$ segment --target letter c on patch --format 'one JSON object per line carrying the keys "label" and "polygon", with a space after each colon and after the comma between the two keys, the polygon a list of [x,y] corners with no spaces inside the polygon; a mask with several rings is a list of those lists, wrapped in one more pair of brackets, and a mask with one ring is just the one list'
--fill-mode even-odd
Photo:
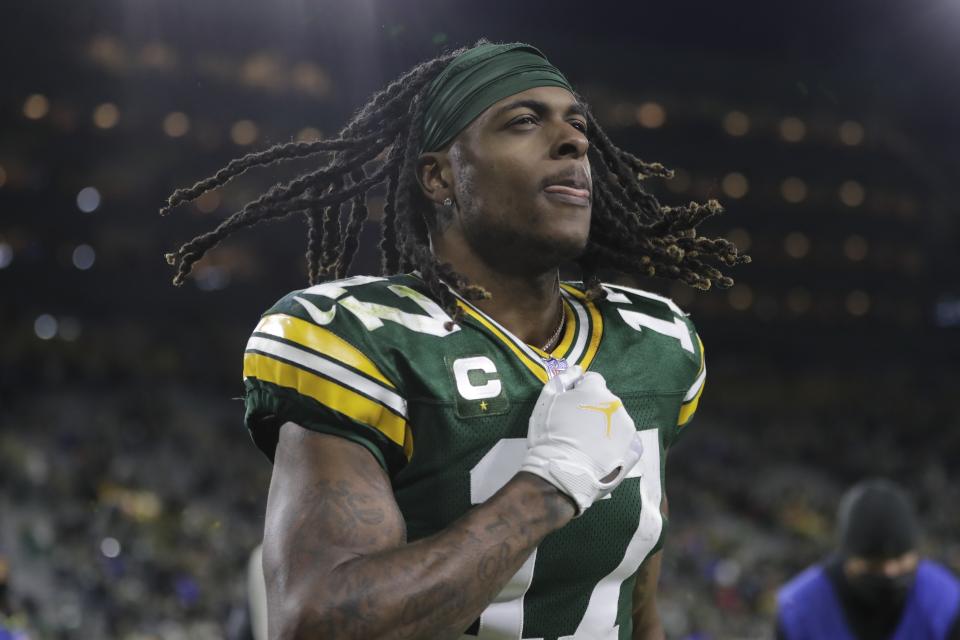
{"label": "letter c on patch", "polygon": [[[457,359],[452,366],[458,392],[467,400],[478,400],[497,397],[502,392],[502,384],[493,361],[484,355]],[[486,381],[481,384],[474,384],[470,379],[470,372],[479,372]],[[480,377],[475,374],[474,378]]]}

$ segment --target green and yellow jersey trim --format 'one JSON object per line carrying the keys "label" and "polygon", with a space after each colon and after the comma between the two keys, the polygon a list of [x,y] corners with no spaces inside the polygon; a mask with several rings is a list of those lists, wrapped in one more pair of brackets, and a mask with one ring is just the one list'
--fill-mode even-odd
{"label": "green and yellow jersey trim", "polygon": [[[585,293],[566,283],[562,283],[561,288],[568,296],[577,312],[582,315],[579,324],[588,326],[587,330],[577,335],[585,340],[582,354],[574,353],[567,359],[574,364],[578,364],[586,371],[597,354],[603,334],[603,322],[602,317],[597,307],[593,302],[588,300]],[[575,345],[573,349],[577,349],[579,345]]]}
{"label": "green and yellow jersey trim", "polygon": [[325,328],[285,314],[272,314],[262,318],[248,342],[244,358],[243,378],[253,378],[293,390],[352,420],[377,430],[401,448],[408,461],[413,453],[412,433],[407,420],[407,403],[397,392],[396,388],[366,355]]}
{"label": "green and yellow jersey trim", "polygon": [[553,351],[548,353],[522,341],[493,319],[452,290],[457,299],[458,306],[473,320],[505,346],[531,374],[544,383],[550,378],[545,360],[553,358],[566,360],[569,365],[579,365],[586,370],[595,357],[602,339],[603,323],[599,311],[593,303],[587,300],[584,293],[569,285],[562,284],[561,295],[567,322],[567,327],[561,341]]}
{"label": "green and yellow jersey trim", "polygon": [[458,298],[457,303],[466,314],[484,328],[506,346],[531,373],[545,384],[549,379],[546,368],[532,347],[518,341],[503,327],[464,300]]}

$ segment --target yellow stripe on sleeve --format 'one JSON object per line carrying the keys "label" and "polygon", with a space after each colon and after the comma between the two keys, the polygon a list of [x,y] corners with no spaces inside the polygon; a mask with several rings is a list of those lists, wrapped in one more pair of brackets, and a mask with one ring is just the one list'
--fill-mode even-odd
{"label": "yellow stripe on sleeve", "polygon": [[[677,423],[678,427],[682,427],[692,418],[696,411],[705,385],[705,379],[696,394],[692,399],[684,403],[681,407]],[[695,335],[700,349],[701,360],[699,369],[697,375],[697,379],[704,372],[705,366],[705,358],[704,347],[699,335]]]}
{"label": "yellow stripe on sleeve", "polygon": [[412,435],[407,421],[378,403],[350,389],[325,378],[265,355],[248,351],[244,356],[243,377],[251,377],[283,387],[292,389],[351,419],[376,429],[382,433],[390,440],[402,448],[408,461],[413,453]]}
{"label": "yellow stripe on sleeve", "polygon": [[327,329],[293,316],[282,314],[272,314],[262,318],[254,331],[290,340],[349,366],[380,382],[390,388],[395,389],[395,385],[390,382],[370,359],[355,347]]}
{"label": "yellow stripe on sleeve", "polygon": [[699,402],[705,383],[700,388],[700,389],[692,400],[682,405],[678,418],[678,426],[682,427],[692,418],[698,407]]}

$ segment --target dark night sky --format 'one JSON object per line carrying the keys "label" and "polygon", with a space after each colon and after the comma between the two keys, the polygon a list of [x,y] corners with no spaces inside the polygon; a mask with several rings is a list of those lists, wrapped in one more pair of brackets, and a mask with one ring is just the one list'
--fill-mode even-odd
{"label": "dark night sky", "polygon": [[[958,96],[955,61],[960,57],[960,4],[954,0],[920,0],[912,3],[851,1],[794,3],[751,1],[717,3],[691,0],[663,3],[536,1],[518,2],[383,1],[317,2],[282,0],[275,2],[187,2],[183,0],[103,0],[91,4],[59,1],[26,4],[8,10],[1,28],[8,51],[40,53],[52,61],[77,39],[99,31],[119,31],[135,37],[160,37],[185,44],[211,43],[243,51],[255,48],[305,49],[319,53],[355,48],[368,51],[379,30],[404,29],[397,41],[403,53],[428,55],[433,49],[428,37],[444,32],[451,43],[466,44],[481,36],[497,39],[530,39],[550,50],[551,56],[573,59],[576,51],[564,51],[562,47],[591,43],[643,45],[671,50],[725,55],[820,67],[832,72],[855,69],[863,82],[914,90],[924,95],[952,99]],[[30,74],[35,60],[19,56],[5,61],[13,71]],[[410,64],[410,59],[394,60],[400,69]]]}
{"label": "dark night sky", "polygon": [[[765,171],[804,171],[812,178],[821,166],[840,176],[868,170],[868,184],[892,182],[932,192],[951,204],[958,189],[960,127],[955,115],[960,109],[960,0],[804,2],[629,2],[381,0],[191,0],[53,0],[8,7],[0,24],[4,85],[0,100],[0,159],[24,160],[38,177],[31,190],[5,189],[3,204],[21,218],[11,223],[49,238],[37,244],[50,250],[34,262],[19,258],[3,276],[13,282],[17,272],[48,283],[55,276],[66,292],[16,281],[15,287],[36,300],[24,301],[24,317],[6,311],[9,322],[24,328],[36,312],[56,311],[52,298],[107,314],[109,291],[137,268],[150,287],[164,321],[152,324],[151,333],[206,309],[193,287],[173,292],[160,253],[207,227],[208,221],[181,211],[161,222],[155,209],[170,190],[216,170],[240,149],[222,146],[213,152],[162,138],[157,123],[165,112],[179,109],[220,126],[245,116],[256,119],[265,132],[257,148],[272,144],[304,124],[338,124],[388,80],[442,48],[469,45],[481,37],[502,41],[524,40],[539,46],[579,86],[609,88],[617,100],[638,101],[662,97],[645,90],[665,91],[671,108],[712,100],[715,114],[734,108],[814,118],[825,112],[835,119],[883,118],[885,129],[901,131],[917,151],[894,166],[881,154],[857,156],[848,164],[820,148],[765,143],[746,153],[714,126],[709,130],[690,122],[678,125],[683,144],[670,144],[665,133],[622,132],[625,144],[649,145],[652,158],[686,162],[686,169],[716,178],[731,170],[755,171],[758,186]],[[86,48],[96,35],[108,35],[136,49],[145,43],[160,41],[193,63],[207,51],[241,60],[267,50],[289,61],[312,60],[330,72],[335,93],[323,101],[215,84],[188,63],[162,76],[147,69],[114,75],[92,65]],[[26,123],[22,113],[24,96],[40,92],[83,113],[102,101],[118,101],[124,114],[121,126],[107,134],[93,130],[89,122],[71,135],[61,135],[45,123]],[[904,237],[934,259],[956,246],[955,206],[930,213]],[[126,254],[112,264],[106,251],[96,270],[81,274],[61,267],[50,251],[83,240]],[[255,234],[259,263],[294,263],[303,232],[297,227]],[[78,189],[97,180],[129,189],[93,217],[77,217],[73,200]],[[749,207],[749,198],[723,226],[738,224],[764,233],[768,220],[764,203]],[[277,297],[278,289],[265,288],[254,303],[231,290],[221,294],[249,315]],[[819,225],[814,234],[840,233],[829,215],[804,218],[781,215],[773,224]],[[859,271],[820,274],[815,286],[855,286]],[[925,287],[955,288],[942,267],[934,267]],[[892,241],[879,218],[871,218],[869,232]],[[135,230],[147,237],[142,246],[126,251]],[[780,274],[758,268],[745,274],[747,281],[764,273],[776,281]],[[297,251],[275,248],[292,237]]]}
{"label": "dark night sky", "polygon": [[466,45],[483,36],[496,40],[524,39],[537,44],[570,75],[582,81],[587,76],[623,80],[622,73],[634,74],[639,85],[650,72],[641,57],[623,58],[621,46],[679,59],[717,57],[742,61],[745,66],[769,64],[798,69],[796,81],[805,85],[808,98],[842,99],[846,91],[902,122],[907,129],[945,142],[960,138],[955,114],[960,106],[960,38],[960,4],[957,0],[806,2],[713,2],[699,1],[626,3],[622,2],[508,1],[468,2],[392,0],[331,1],[282,0],[275,2],[188,2],[184,0],[104,0],[81,3],[59,1],[22,4],[6,11],[0,29],[8,54],[2,61],[7,88],[68,70],[80,43],[97,32],[120,33],[137,40],[158,38],[181,47],[244,52],[268,48],[292,55],[340,60],[350,76],[356,76],[354,105],[384,80],[437,50],[431,37],[444,33],[448,44]]}

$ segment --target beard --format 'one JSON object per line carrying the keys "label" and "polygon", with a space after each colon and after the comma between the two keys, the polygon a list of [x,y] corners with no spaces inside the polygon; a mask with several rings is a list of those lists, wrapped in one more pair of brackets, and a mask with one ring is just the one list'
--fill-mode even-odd
{"label": "beard", "polygon": [[587,234],[557,233],[553,231],[546,216],[538,216],[542,221],[523,228],[499,224],[496,218],[478,212],[473,219],[473,224],[464,225],[464,235],[473,250],[488,264],[500,271],[517,275],[537,274],[556,269],[559,265],[575,260],[583,254],[588,242]]}

